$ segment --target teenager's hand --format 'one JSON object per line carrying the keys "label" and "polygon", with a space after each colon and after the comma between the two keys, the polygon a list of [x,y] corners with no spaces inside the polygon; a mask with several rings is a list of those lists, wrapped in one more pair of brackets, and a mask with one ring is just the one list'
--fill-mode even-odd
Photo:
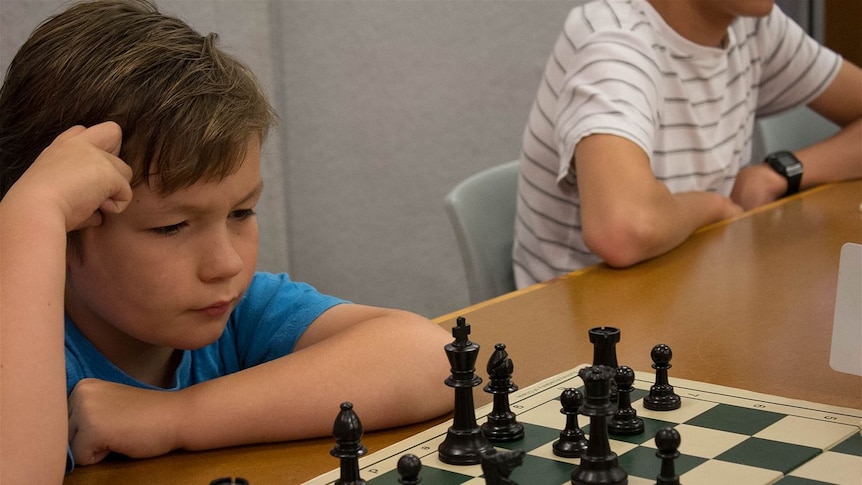
{"label": "teenager's hand", "polygon": [[782,196],[787,190],[787,180],[765,164],[761,163],[745,167],[738,173],[730,196],[733,201],[745,209],[749,210],[776,200]]}
{"label": "teenager's hand", "polygon": [[58,210],[65,223],[66,231],[101,224],[101,212],[116,213],[123,211],[131,201],[132,191],[129,183],[133,170],[118,157],[122,141],[122,131],[115,122],[105,122],[88,128],[77,126],[70,128],[58,136],[39,156],[9,191],[8,197],[20,197],[34,210]]}
{"label": "teenager's hand", "polygon": [[177,448],[177,432],[179,420],[189,418],[181,416],[181,392],[176,392],[144,389],[95,379],[84,379],[77,384],[69,397],[69,438],[71,450],[76,464],[87,465],[98,463],[112,451],[134,458],[142,458],[162,455]]}

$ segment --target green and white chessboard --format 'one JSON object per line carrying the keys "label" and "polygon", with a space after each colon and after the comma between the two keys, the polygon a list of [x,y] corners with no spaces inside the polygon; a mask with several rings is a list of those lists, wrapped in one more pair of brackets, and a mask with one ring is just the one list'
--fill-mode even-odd
{"label": "green and white chessboard", "polygon": [[[655,455],[654,433],[661,428],[673,425],[682,437],[676,469],[684,485],[770,484],[791,485],[820,485],[824,484],[859,485],[862,481],[862,411],[788,399],[670,377],[670,382],[682,399],[681,409],[659,413],[644,409],[641,402],[653,383],[653,374],[638,373],[631,398],[634,407],[645,422],[646,433],[631,437],[611,436],[611,449],[618,454],[620,465],[629,473],[629,485],[654,484],[661,462]],[[522,449],[527,453],[523,463],[509,477],[522,485],[561,485],[570,483],[570,474],[579,460],[553,456],[551,445],[565,425],[559,398],[563,389],[570,387],[584,388],[576,372],[582,366],[513,393],[510,397],[511,407],[525,427],[525,439],[495,446],[507,449]],[[422,460],[421,476],[423,485],[481,485],[485,484],[480,465],[455,466],[442,463],[437,456],[437,449],[451,425],[448,421],[360,459],[361,477],[371,485],[398,485],[396,463],[403,454],[412,453]],[[309,481],[306,485],[332,484],[340,477],[337,469]],[[490,404],[476,411],[480,425],[491,410]],[[589,421],[579,415],[579,424],[589,435]]]}

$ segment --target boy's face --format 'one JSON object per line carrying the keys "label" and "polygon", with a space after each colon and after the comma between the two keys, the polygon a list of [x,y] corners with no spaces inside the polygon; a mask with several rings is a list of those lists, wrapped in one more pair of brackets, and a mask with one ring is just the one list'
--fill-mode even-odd
{"label": "boy's face", "polygon": [[82,229],[80,257],[70,256],[67,263],[66,311],[81,330],[101,351],[111,354],[111,347],[133,348],[147,345],[184,349],[200,348],[216,340],[222,333],[229,315],[249,284],[255,270],[258,246],[258,229],[254,209],[260,197],[262,186],[260,171],[260,141],[255,137],[250,139],[246,157],[237,171],[221,181],[201,181],[164,197],[143,183],[133,189],[134,196],[127,210],[117,215],[105,214],[101,226]]}

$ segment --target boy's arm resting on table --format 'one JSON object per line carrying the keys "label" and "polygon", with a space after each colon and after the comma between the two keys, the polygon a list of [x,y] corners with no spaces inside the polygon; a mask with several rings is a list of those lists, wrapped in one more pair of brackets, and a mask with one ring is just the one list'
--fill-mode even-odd
{"label": "boy's arm resting on table", "polygon": [[340,304],[323,313],[302,336],[294,352],[284,357],[175,392],[152,391],[93,380],[81,381],[70,397],[72,448],[77,464],[97,463],[110,450],[136,457],[153,456],[177,449],[197,450],[252,443],[280,441],[330,435],[341,402],[352,401],[366,431],[420,421],[444,414],[452,408],[451,390],[442,383],[449,374],[449,365],[443,347],[452,340],[447,332],[429,320],[408,312],[351,304]]}
{"label": "boy's arm resting on table", "polygon": [[[842,127],[841,131],[828,139],[795,151],[795,155],[804,166],[800,189],[805,189],[825,183],[854,179],[862,177],[862,69],[844,60],[837,76],[824,92],[809,104],[810,108]],[[747,210],[775,200],[783,195],[787,189],[787,181],[765,164],[756,163],[740,171],[730,197]]]}
{"label": "boy's arm resting on table", "polygon": [[619,267],[629,266],[662,254],[678,246],[700,227],[741,213],[741,209],[727,198],[715,193],[695,192],[673,193],[652,174],[647,156],[639,146],[624,138],[612,135],[596,134],[585,137],[577,144],[575,152],[578,186],[581,199],[581,218],[584,241],[592,251],[612,266]]}
{"label": "boy's arm resting on table", "polygon": [[63,299],[64,293],[67,231],[98,222],[96,210],[121,211],[132,195],[128,182],[132,171],[115,156],[119,151],[121,135],[118,125],[107,123],[87,129],[76,127],[64,132],[41,155],[0,201],[0,424],[0,479],[3,483],[54,484],[61,482],[65,463],[68,430],[64,355]]}

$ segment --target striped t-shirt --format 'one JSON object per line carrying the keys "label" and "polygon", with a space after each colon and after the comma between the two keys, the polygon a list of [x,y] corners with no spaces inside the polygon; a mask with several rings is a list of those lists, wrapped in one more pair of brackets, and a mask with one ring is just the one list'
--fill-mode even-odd
{"label": "striped t-shirt", "polygon": [[750,162],[754,118],[811,102],[835,78],[842,58],[817,43],[777,8],[765,18],[738,18],[730,25],[723,48],[712,48],[696,44],[677,34],[645,0],[596,0],[572,10],[550,56],[524,133],[513,250],[516,285],[521,288],[601,261],[585,247],[582,236],[576,171],[571,163],[575,146],[583,137],[598,133],[618,135],[636,143],[649,157],[652,171],[672,192],[711,191],[729,196],[737,171]]}

